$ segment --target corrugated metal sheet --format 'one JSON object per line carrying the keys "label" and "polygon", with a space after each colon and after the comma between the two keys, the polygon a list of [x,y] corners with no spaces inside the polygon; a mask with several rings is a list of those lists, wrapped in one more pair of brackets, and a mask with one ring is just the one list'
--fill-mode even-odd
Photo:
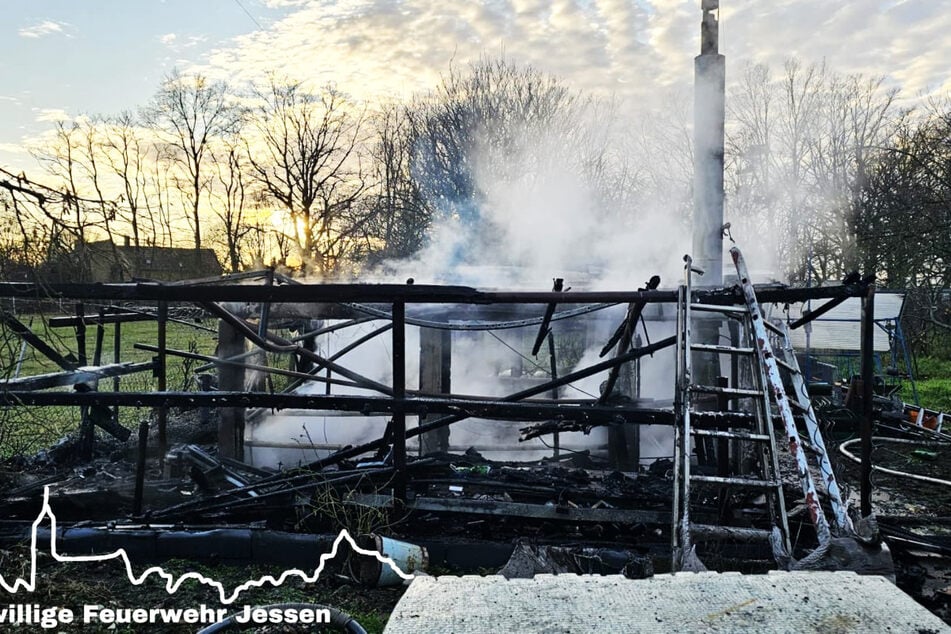
{"label": "corrugated metal sheet", "polygon": [[[850,298],[812,322],[812,330],[810,340],[810,350],[827,350],[860,351],[861,310],[861,298]],[[905,294],[901,292],[877,292],[875,296],[875,320],[881,327],[876,327],[873,338],[873,347],[876,352],[887,352],[889,348],[889,337],[884,328],[889,320],[895,321],[900,317],[904,302]],[[790,332],[793,346],[797,351],[804,351],[806,347],[806,327],[801,327]],[[806,304],[792,304],[789,309],[789,320],[797,320],[806,308]],[[773,306],[771,317],[785,318],[785,314]],[[813,301],[812,306],[813,311],[825,303]]]}

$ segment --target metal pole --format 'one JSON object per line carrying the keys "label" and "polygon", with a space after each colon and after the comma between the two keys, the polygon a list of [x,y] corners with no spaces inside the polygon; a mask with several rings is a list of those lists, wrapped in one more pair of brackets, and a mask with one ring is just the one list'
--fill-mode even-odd
{"label": "metal pole", "polygon": [[872,451],[874,381],[873,336],[875,326],[874,321],[874,303],[875,289],[874,285],[870,285],[867,294],[862,300],[861,351],[862,399],[863,412],[861,430],[861,463],[860,486],[860,509],[862,517],[869,517],[872,513],[871,495]]}
{"label": "metal pole", "polygon": [[[550,368],[552,380],[558,380],[556,352],[553,332],[549,329],[548,336],[548,345],[550,356]],[[559,432],[555,432],[552,437],[553,445],[553,458],[558,459],[560,456],[560,436]],[[559,389],[556,385],[551,392],[551,398],[556,401],[559,396]]]}
{"label": "metal pole", "polygon": [[702,0],[701,54],[695,58],[694,131],[694,204],[693,227],[693,264],[704,271],[703,286],[718,286],[722,284],[722,241],[724,186],[725,57],[718,52],[719,0]]}
{"label": "metal pole", "polygon": [[[159,349],[156,359],[156,365],[157,391],[162,392],[167,391],[167,357],[165,352],[167,340],[167,319],[168,307],[167,302],[161,300],[158,304],[157,318],[157,345]],[[156,412],[157,416],[159,455],[160,464],[164,464],[164,458],[168,448],[167,431],[167,407],[158,407]]]}
{"label": "metal pole", "polygon": [[[121,321],[117,320],[114,325],[113,358],[113,362],[116,364],[120,363],[121,359]],[[113,378],[113,391],[118,392],[120,391],[120,378],[118,375]],[[119,418],[119,408],[118,405],[114,407],[113,414],[115,420],[118,424]]]}
{"label": "metal pole", "polygon": [[75,333],[76,337],[78,362],[80,366],[87,365],[86,338],[86,328],[84,318],[84,307],[83,303],[77,303],[75,308],[77,321],[75,328]]}

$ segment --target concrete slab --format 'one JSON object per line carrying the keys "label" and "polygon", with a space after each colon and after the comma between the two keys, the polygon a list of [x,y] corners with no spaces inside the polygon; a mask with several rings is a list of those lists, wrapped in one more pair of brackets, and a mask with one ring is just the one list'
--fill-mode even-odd
{"label": "concrete slab", "polygon": [[613,576],[539,575],[532,579],[506,580],[500,576],[416,577],[397,605],[383,633],[387,634],[499,634],[511,632],[555,634],[650,632],[690,633],[695,632],[845,633],[894,632],[921,634],[951,632],[951,628],[882,577],[860,576],[850,572],[774,572],[767,575],[743,575],[739,573],[681,573],[636,580]]}

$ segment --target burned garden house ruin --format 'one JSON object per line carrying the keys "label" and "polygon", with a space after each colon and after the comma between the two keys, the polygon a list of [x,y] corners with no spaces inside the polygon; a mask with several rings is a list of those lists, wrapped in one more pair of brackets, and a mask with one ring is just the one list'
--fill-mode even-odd
{"label": "burned garden house ruin", "polygon": [[[605,290],[584,275],[556,271],[551,290],[516,288],[406,283],[309,283],[269,270],[178,282],[51,284],[0,282],[0,302],[30,306],[56,305],[72,315],[51,318],[44,333],[8,310],[0,314],[3,329],[59,368],[53,373],[0,379],[0,407],[38,411],[75,407],[82,420],[72,439],[43,456],[60,467],[51,475],[28,474],[4,492],[13,539],[37,516],[37,498],[46,486],[62,523],[59,544],[80,552],[135,543],[146,560],[202,551],[222,560],[247,558],[252,550],[273,548],[285,563],[309,562],[343,528],[382,548],[397,539],[424,554],[409,565],[468,572],[493,568],[510,577],[544,572],[621,573],[634,577],[684,570],[846,569],[892,576],[889,548],[882,547],[872,516],[872,441],[886,432],[946,444],[941,415],[909,419],[901,406],[877,394],[872,345],[876,324],[874,275],[850,274],[839,284],[809,288],[755,283],[737,246],[724,259],[723,176],[724,59],[717,49],[716,0],[704,0],[701,51],[696,61],[694,230],[690,256],[668,251],[682,275],[671,280],[647,273],[638,289]],[[860,302],[862,318],[855,334],[859,374],[840,386],[824,385],[833,395],[817,402],[792,340],[799,331],[847,301]],[[216,330],[217,350],[201,351],[169,342],[169,324]],[[832,449],[844,429],[861,464],[847,484]],[[155,323],[155,341],[129,340],[129,323]],[[949,553],[948,547],[894,531],[886,536]],[[170,360],[187,360],[188,381],[170,381]],[[382,583],[383,572],[356,567],[348,572],[368,583]],[[50,330],[77,352],[66,356],[49,343]]]}
{"label": "burned garden house ruin", "polygon": [[[58,357],[63,372],[4,381],[4,404],[17,407],[70,406],[83,408],[79,449],[91,457],[92,427],[127,437],[115,423],[116,408],[154,408],[139,428],[137,464],[128,501],[132,523],[245,525],[262,521],[279,530],[334,530],[315,500],[328,500],[374,515],[378,521],[362,527],[426,542],[455,537],[507,542],[519,537],[603,546],[613,542],[637,554],[641,572],[694,565],[762,567],[787,566],[807,553],[853,531],[817,425],[788,344],[788,324],[762,320],[760,305],[821,301],[813,316],[851,296],[871,305],[873,291],[867,279],[821,288],[752,287],[738,249],[733,249],[739,272],[736,283],[713,288],[694,285],[698,270],[687,257],[684,282],[675,290],[663,289],[655,277],[637,291],[586,291],[556,283],[552,291],[483,291],[466,287],[407,284],[301,284],[272,273],[233,282],[37,286],[15,283],[0,285],[4,297],[51,297],[110,303],[115,309],[59,319],[55,325],[75,329],[85,350],[86,327],[97,331],[93,355],[83,363]],[[218,322],[218,356],[168,347],[164,332],[180,307],[190,304]],[[158,342],[133,342],[135,348],[155,355],[150,362],[124,362],[118,345],[113,363],[103,363],[102,330],[142,318],[145,312],[158,321]],[[164,372],[170,357],[187,357],[214,373],[204,392],[169,389]],[[192,410],[217,439],[217,450],[173,443],[180,412]],[[120,391],[113,382],[145,371],[156,375],[156,391]],[[7,313],[4,324],[38,350],[57,355],[26,326]],[[34,483],[10,492],[14,515],[29,519]],[[699,343],[692,333],[716,327],[720,343]],[[871,418],[871,393],[855,400]],[[186,485],[168,489],[166,477],[183,477]],[[716,376],[706,382],[701,364],[709,364]],[[156,479],[166,483],[164,494],[156,496]],[[285,386],[275,390],[274,377],[285,377]]]}

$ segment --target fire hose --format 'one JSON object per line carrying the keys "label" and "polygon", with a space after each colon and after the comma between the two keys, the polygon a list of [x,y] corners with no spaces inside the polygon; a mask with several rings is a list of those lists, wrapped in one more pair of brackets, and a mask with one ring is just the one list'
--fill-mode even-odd
{"label": "fire hose", "polygon": [[[883,467],[876,465],[872,465],[872,469],[880,472],[899,477],[905,477],[926,482],[948,486],[951,486],[951,481],[947,480],[900,471]],[[935,441],[923,441],[873,436],[871,440],[885,442],[892,442],[908,444],[931,445],[936,445],[947,446],[947,443]],[[861,464],[861,459],[848,451],[847,446],[861,441],[860,437],[846,441],[839,445],[839,450],[844,456],[857,463]]]}

